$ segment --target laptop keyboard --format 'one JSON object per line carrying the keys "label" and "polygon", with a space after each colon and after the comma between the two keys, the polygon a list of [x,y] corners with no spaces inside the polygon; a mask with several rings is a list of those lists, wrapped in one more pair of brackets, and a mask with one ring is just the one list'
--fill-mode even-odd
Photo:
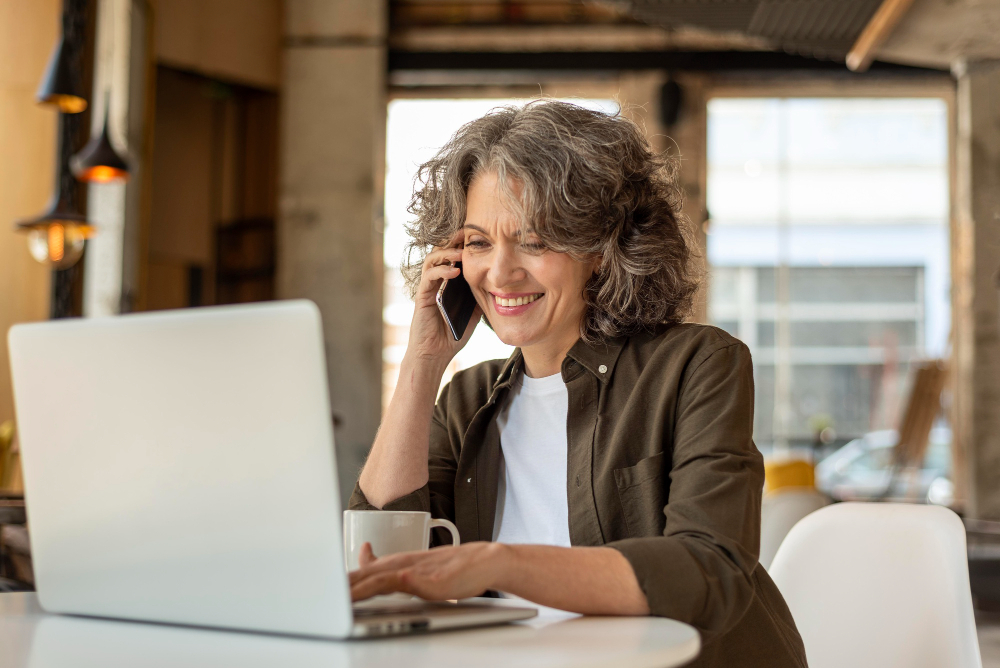
{"label": "laptop keyboard", "polygon": [[406,613],[421,612],[435,605],[430,602],[418,599],[409,599],[411,600],[389,601],[364,601],[356,603],[352,606],[354,617],[364,617],[378,615],[405,614]]}
{"label": "laptop keyboard", "polygon": [[378,601],[378,602],[365,601],[353,604],[353,614],[355,618],[369,617],[379,615],[393,615],[425,613],[431,611],[460,611],[468,609],[468,605],[463,606],[453,602],[434,602],[416,599],[393,602]]}

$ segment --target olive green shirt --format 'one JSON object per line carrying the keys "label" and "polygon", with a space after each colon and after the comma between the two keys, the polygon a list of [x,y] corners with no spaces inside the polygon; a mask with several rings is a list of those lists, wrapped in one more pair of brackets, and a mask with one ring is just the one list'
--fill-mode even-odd
{"label": "olive green shirt", "polygon": [[[758,563],[763,464],[752,438],[754,392],[751,357],[745,345],[718,328],[678,323],[597,346],[578,341],[562,364],[561,373],[568,390],[568,448],[567,487],[569,532],[573,546],[606,546],[619,550],[631,564],[652,614],[690,623],[702,633],[703,650],[692,666],[785,668],[807,666],[803,646],[788,608],[766,571]],[[456,374],[440,394],[431,423],[428,485],[383,506],[388,510],[423,510],[456,523],[463,542],[492,540],[502,454],[496,417],[522,367],[519,349],[507,360],[488,361]],[[357,486],[349,507],[356,509],[373,509]]]}

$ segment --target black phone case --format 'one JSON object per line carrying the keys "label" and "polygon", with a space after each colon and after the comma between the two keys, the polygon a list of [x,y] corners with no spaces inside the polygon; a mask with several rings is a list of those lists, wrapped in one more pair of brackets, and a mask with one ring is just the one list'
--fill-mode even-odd
{"label": "black phone case", "polygon": [[[464,336],[476,306],[476,302],[470,287],[461,272],[457,277],[445,281],[438,293],[436,301],[443,317],[448,325],[455,340],[459,341]],[[461,269],[461,263],[457,262],[455,266]]]}

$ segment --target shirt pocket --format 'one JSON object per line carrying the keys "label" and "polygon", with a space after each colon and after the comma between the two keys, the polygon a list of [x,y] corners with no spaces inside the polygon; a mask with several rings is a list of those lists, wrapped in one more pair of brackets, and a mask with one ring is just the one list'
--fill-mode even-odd
{"label": "shirt pocket", "polygon": [[667,492],[664,481],[664,452],[644,459],[630,467],[615,469],[614,475],[629,537],[661,536],[665,527],[664,509],[666,502]]}

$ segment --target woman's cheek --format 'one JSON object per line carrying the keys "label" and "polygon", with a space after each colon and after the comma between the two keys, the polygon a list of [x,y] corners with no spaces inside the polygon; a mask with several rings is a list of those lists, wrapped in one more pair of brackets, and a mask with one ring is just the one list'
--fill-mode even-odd
{"label": "woman's cheek", "polygon": [[470,286],[474,289],[481,284],[484,272],[480,262],[473,253],[465,251],[462,257],[462,265],[463,273]]}

